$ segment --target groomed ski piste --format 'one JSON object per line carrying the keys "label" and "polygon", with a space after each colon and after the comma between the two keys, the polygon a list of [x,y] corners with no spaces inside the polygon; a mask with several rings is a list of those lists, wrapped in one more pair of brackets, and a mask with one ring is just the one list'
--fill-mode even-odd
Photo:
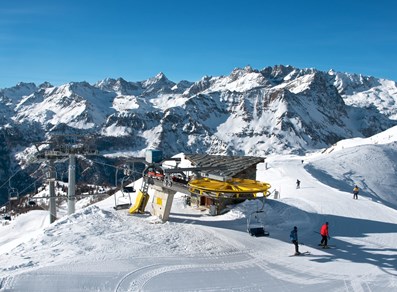
{"label": "groomed ski piste", "polygon": [[[113,196],[94,205],[78,209],[75,214],[63,217],[50,225],[47,211],[33,211],[19,216],[8,225],[0,226],[0,291],[233,291],[397,291],[397,165],[396,127],[383,133],[389,137],[382,143],[382,136],[344,141],[325,151],[304,156],[268,156],[265,164],[258,165],[257,179],[269,183],[280,192],[280,198],[274,199],[272,194],[266,201],[263,210],[261,200],[246,201],[235,206],[226,214],[213,216],[185,205],[183,194],[176,194],[169,221],[162,224],[150,215],[150,200],[146,210],[147,214],[129,215],[127,210],[114,210]],[[263,222],[269,237],[253,237],[247,231],[247,217],[254,213],[253,219]],[[326,220],[329,224],[331,249],[322,249],[317,245],[320,241],[319,229]],[[292,256],[295,247],[289,241],[289,234],[294,225],[298,227],[300,251],[311,253],[304,256]],[[361,189],[358,200],[353,200],[352,189],[356,183]],[[295,183],[298,178],[301,182],[301,189],[296,189]]]}

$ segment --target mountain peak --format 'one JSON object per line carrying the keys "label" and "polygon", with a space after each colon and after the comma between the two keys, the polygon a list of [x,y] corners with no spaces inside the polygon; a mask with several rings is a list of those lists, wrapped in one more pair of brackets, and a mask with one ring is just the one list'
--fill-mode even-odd
{"label": "mountain peak", "polygon": [[164,73],[163,72],[159,72],[154,78],[158,80],[159,80],[163,79],[168,80]]}
{"label": "mountain peak", "polygon": [[0,97],[1,95],[9,99],[14,103],[15,103],[19,100],[24,96],[27,96],[33,93],[38,89],[36,85],[34,83],[30,83],[20,82],[18,84],[13,87],[0,90]]}
{"label": "mountain peak", "polygon": [[43,83],[39,85],[39,88],[44,89],[54,87],[52,84],[46,81],[47,82],[43,82]]}
{"label": "mountain peak", "polygon": [[159,73],[153,77],[150,78],[143,82],[144,86],[146,87],[156,83],[163,82],[171,82],[165,75],[163,72],[161,72]]}
{"label": "mountain peak", "polygon": [[157,75],[142,82],[142,86],[145,90],[146,93],[159,92],[164,92],[162,93],[168,92],[172,92],[172,89],[176,84],[168,79],[165,75],[165,74],[161,72],[157,74]]}
{"label": "mountain peak", "polygon": [[229,78],[233,81],[243,77],[244,76],[251,73],[259,73],[259,71],[258,70],[254,70],[250,65],[248,65],[243,68],[234,68],[230,75],[229,74]]}

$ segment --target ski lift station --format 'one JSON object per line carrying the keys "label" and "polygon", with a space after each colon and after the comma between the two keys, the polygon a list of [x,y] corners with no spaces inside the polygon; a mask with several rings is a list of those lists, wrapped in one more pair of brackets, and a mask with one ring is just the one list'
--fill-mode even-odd
{"label": "ski lift station", "polygon": [[186,204],[194,208],[208,209],[210,215],[216,215],[221,214],[226,210],[227,205],[239,203],[247,199],[252,199],[258,196],[265,197],[269,195],[270,184],[263,182],[256,181],[256,168],[257,164],[264,162],[264,158],[245,156],[229,156],[198,154],[185,155],[184,158],[190,162],[191,167],[179,167],[181,160],[180,158],[169,158],[163,159],[161,150],[147,150],[145,160],[146,167],[143,173],[143,180],[142,185],[137,195],[135,204],[130,207],[129,214],[139,213],[143,213],[149,200],[149,196],[148,192],[149,188],[154,189],[154,195],[152,201],[152,214],[164,221],[168,221],[174,195],[177,191],[186,194]]}

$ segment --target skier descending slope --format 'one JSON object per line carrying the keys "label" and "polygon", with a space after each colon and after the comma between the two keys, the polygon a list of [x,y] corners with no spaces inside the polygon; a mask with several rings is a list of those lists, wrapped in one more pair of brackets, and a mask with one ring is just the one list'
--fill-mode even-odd
{"label": "skier descending slope", "polygon": [[298,243],[298,235],[297,228],[295,225],[294,227],[290,234],[290,238],[291,242],[295,245],[295,255],[300,255]]}
{"label": "skier descending slope", "polygon": [[320,246],[323,246],[323,248],[328,248],[328,241],[329,237],[328,222],[325,222],[325,224],[323,224],[320,230],[320,234],[322,237],[320,244]]}

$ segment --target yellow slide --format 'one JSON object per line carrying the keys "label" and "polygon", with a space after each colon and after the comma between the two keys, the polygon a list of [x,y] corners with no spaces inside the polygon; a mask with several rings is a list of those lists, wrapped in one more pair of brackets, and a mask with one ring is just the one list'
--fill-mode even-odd
{"label": "yellow slide", "polygon": [[131,214],[139,212],[139,213],[143,213],[149,198],[149,195],[140,191],[139,191],[134,205],[131,207],[130,208],[128,212]]}

